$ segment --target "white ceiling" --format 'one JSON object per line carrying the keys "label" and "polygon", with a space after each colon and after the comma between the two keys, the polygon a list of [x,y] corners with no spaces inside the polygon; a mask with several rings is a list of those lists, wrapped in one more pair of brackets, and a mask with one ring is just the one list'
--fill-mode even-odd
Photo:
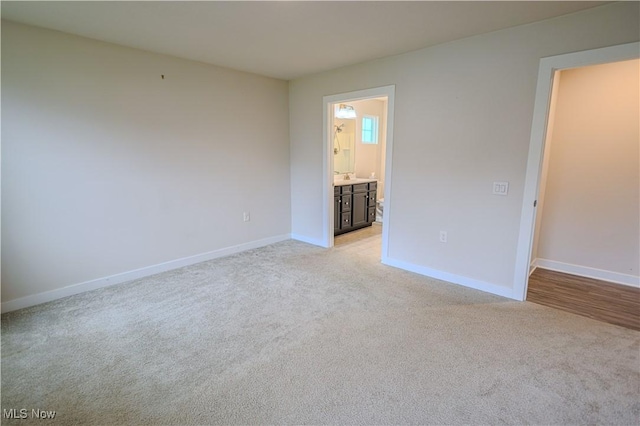
{"label": "white ceiling", "polygon": [[559,16],[608,3],[579,1],[455,2],[392,1],[386,2],[357,1],[353,2],[305,1],[257,2],[194,2],[172,1],[110,2],[2,2],[2,18],[141,49],[204,62],[287,80],[310,74],[409,51],[470,36]]}

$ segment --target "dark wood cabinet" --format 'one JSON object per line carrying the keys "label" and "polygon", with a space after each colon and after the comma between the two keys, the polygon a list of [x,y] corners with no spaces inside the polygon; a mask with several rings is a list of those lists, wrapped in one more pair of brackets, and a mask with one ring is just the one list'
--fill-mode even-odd
{"label": "dark wood cabinet", "polygon": [[340,234],[369,226],[375,221],[375,213],[377,182],[360,183],[338,186],[334,187],[334,235]]}
{"label": "dark wood cabinet", "polygon": [[353,197],[353,208],[352,206],[353,215],[352,226],[357,227],[367,224],[368,214],[368,192],[354,192]]}

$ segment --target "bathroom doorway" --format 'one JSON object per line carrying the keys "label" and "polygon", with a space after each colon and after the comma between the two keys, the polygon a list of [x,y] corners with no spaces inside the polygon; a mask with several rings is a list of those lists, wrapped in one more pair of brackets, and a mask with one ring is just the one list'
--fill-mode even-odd
{"label": "bathroom doorway", "polygon": [[395,85],[323,97],[324,147],[324,242],[326,247],[333,247],[336,243],[336,237],[339,244],[378,237],[380,251],[378,257],[383,260],[387,257],[390,226],[392,148],[393,144],[393,114]]}

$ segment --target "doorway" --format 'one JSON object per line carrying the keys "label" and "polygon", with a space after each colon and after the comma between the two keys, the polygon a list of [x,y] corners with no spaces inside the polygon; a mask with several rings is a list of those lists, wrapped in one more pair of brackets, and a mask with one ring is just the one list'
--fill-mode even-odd
{"label": "doorway", "polygon": [[[388,241],[390,229],[393,129],[395,85],[375,88],[323,97],[323,137],[324,143],[323,212],[324,234],[323,245],[329,248],[335,245],[334,233],[341,217],[339,213],[341,208],[336,201],[336,187],[340,193],[350,190],[363,192],[362,194],[344,195],[349,197],[347,202],[362,198],[368,200],[363,213],[375,220],[380,206],[379,199],[383,200],[382,213],[377,225],[366,223],[366,217],[361,218],[348,208],[344,214],[346,224],[345,233],[351,226],[350,220],[360,226],[382,226],[381,256],[382,261],[388,256]],[[356,208],[354,212],[360,212],[361,208]]]}
{"label": "doorway", "polygon": [[549,157],[550,136],[554,127],[553,123],[554,93],[557,89],[561,71],[591,66],[638,59],[640,43],[632,43],[618,46],[545,58],[541,60],[540,65],[529,154],[525,184],[522,212],[514,281],[514,298],[526,300],[530,272],[536,267],[531,265],[532,256],[537,248],[536,221],[539,229],[541,216],[539,201],[543,200],[546,175],[548,163],[542,160]]}

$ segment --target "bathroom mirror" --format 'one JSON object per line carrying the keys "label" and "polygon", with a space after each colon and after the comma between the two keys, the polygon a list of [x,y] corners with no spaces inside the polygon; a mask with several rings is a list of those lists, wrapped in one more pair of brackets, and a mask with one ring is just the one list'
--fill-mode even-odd
{"label": "bathroom mirror", "polygon": [[355,173],[355,146],[356,120],[352,119],[343,119],[335,118],[333,125],[333,141],[334,163],[334,171],[336,174]]}

